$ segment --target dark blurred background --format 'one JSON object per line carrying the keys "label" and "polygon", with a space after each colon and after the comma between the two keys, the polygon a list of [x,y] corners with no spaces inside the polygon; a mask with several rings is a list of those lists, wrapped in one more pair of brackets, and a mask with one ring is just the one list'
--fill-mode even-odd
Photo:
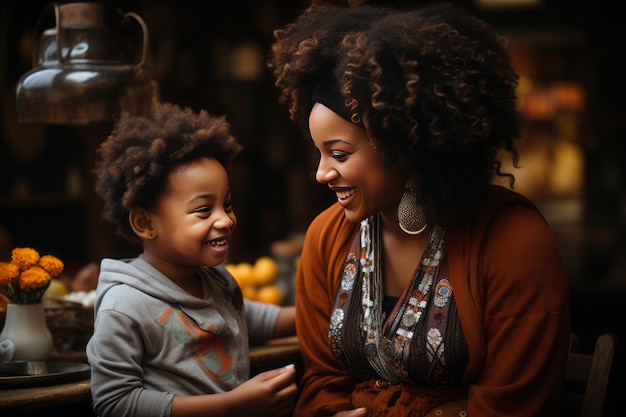
{"label": "dark blurred background", "polygon": [[[526,123],[519,145],[522,169],[516,172],[518,190],[539,204],[558,239],[571,285],[573,327],[589,350],[598,334],[612,330],[621,338],[606,415],[625,415],[616,387],[624,374],[626,275],[626,118],[624,94],[626,90],[625,35],[622,15],[616,4],[607,0],[457,0],[493,25],[506,37],[513,62],[521,77],[519,96]],[[149,27],[148,71],[158,83],[160,99],[226,116],[245,148],[230,177],[239,224],[230,257],[233,262],[246,261],[271,253],[271,244],[278,241],[299,241],[312,217],[333,200],[328,190],[314,181],[310,146],[295,129],[284,106],[280,104],[265,59],[274,30],[291,21],[310,2],[291,0],[204,1],[178,0],[107,1],[124,12],[137,12]],[[82,127],[17,124],[15,116],[15,87],[21,75],[32,68],[38,20],[50,2],[9,0],[0,5],[0,91],[1,95],[0,164],[0,260],[8,259],[13,246],[30,246],[62,257],[70,269],[108,257],[135,256],[137,249],[116,238],[111,226],[100,219],[100,201],[93,191],[92,169],[97,148],[112,126]],[[387,1],[400,7],[420,3],[416,1]]]}

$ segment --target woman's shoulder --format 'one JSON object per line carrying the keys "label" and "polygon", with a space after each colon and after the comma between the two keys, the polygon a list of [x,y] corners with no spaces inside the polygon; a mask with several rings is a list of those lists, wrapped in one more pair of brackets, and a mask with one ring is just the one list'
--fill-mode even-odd
{"label": "woman's shoulder", "polygon": [[449,226],[449,239],[455,241],[459,239],[467,244],[467,238],[476,243],[480,243],[486,238],[500,237],[504,234],[517,234],[524,235],[541,234],[550,235],[550,230],[545,218],[535,204],[527,197],[513,190],[500,186],[490,186],[482,205],[473,213],[455,218]]}
{"label": "woman's shoulder", "polygon": [[[473,229],[489,227],[496,219],[507,217],[510,221],[510,216],[522,220],[525,218],[539,218],[545,221],[540,211],[534,203],[527,197],[515,191],[505,187],[496,185],[493,185],[488,188],[484,201],[472,215],[459,218],[460,224],[471,225]],[[520,216],[523,212],[524,215]]]}
{"label": "woman's shoulder", "polygon": [[488,189],[486,200],[482,210],[487,212],[496,211],[504,207],[515,205],[519,205],[524,206],[533,210],[539,212],[536,206],[528,197],[513,190],[499,185],[491,185]]}
{"label": "woman's shoulder", "polygon": [[466,246],[469,242],[480,247],[486,244],[502,245],[505,241],[509,247],[513,241],[516,245],[539,249],[538,245],[555,245],[550,226],[538,207],[527,197],[510,189],[498,186],[490,187],[487,198],[476,214],[454,223],[448,239],[463,242]]}

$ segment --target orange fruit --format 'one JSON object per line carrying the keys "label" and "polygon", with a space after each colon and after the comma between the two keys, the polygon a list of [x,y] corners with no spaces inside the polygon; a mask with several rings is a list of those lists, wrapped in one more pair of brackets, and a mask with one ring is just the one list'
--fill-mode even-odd
{"label": "orange fruit", "polygon": [[234,272],[236,269],[236,265],[233,263],[226,263],[223,265],[226,270],[234,276]]}
{"label": "orange fruit", "polygon": [[256,300],[265,303],[277,305],[281,305],[282,301],[282,292],[278,286],[274,285],[267,285],[262,287],[257,291],[256,296]]}
{"label": "orange fruit", "polygon": [[242,292],[243,297],[250,300],[257,300],[258,298],[258,293],[256,289],[253,285],[243,285],[245,286],[240,286],[240,288]]}
{"label": "orange fruit", "polygon": [[254,285],[253,265],[247,262],[240,262],[242,263],[235,264],[234,267],[230,267],[234,270],[231,273],[235,279],[241,287],[245,286]]}
{"label": "orange fruit", "polygon": [[255,284],[261,286],[269,284],[273,282],[276,278],[278,274],[278,265],[276,261],[272,257],[268,256],[262,256],[257,259],[254,263],[253,268],[253,275]]}

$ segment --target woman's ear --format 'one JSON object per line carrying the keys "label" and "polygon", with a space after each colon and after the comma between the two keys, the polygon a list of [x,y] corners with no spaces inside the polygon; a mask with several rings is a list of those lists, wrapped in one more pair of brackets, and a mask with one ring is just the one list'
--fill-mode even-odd
{"label": "woman's ear", "polygon": [[142,208],[136,207],[130,211],[129,216],[129,221],[130,225],[137,236],[142,239],[151,239],[155,237],[155,232],[152,225],[150,213]]}

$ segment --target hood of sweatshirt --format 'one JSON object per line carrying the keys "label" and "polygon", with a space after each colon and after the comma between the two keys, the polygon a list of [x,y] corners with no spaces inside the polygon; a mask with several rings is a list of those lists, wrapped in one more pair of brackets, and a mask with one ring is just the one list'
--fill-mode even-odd
{"label": "hood of sweatshirt", "polygon": [[[122,284],[132,287],[150,296],[170,304],[176,304],[191,309],[201,309],[209,306],[213,303],[210,297],[200,298],[191,295],[182,289],[158,270],[141,258],[118,260],[106,258],[102,259],[94,308],[97,312],[104,295],[114,286]],[[211,267],[200,268],[199,272],[203,288],[203,293],[207,294],[214,293],[224,293],[224,289],[236,289],[237,285],[233,278],[229,278],[228,272],[221,266]]]}

